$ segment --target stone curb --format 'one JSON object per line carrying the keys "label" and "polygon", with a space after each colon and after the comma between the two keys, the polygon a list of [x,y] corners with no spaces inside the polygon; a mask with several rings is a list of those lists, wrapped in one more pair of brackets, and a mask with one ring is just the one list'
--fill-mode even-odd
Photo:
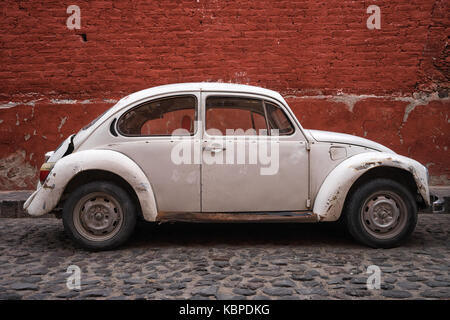
{"label": "stone curb", "polygon": [[53,214],[49,214],[41,216],[35,217],[29,215],[23,210],[23,206],[26,200],[34,191],[2,191],[0,194],[0,218],[43,218],[41,217],[48,218],[53,218],[56,216]]}
{"label": "stone curb", "polygon": [[[0,194],[0,218],[33,218],[32,216],[28,215],[23,209],[23,205],[27,198],[31,195],[33,191],[2,191]],[[450,214],[450,186],[440,187],[431,187],[431,193],[438,195],[445,200],[444,209],[444,213]],[[48,215],[39,216],[34,218],[38,218],[42,217],[47,218],[53,218],[56,216],[53,214],[46,214]],[[421,212],[423,213],[431,213],[431,207],[428,209]]]}

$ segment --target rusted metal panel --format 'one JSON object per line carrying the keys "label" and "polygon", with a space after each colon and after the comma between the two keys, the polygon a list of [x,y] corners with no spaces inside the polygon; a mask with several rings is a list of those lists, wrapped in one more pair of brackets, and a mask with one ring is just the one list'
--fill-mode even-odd
{"label": "rusted metal panel", "polygon": [[204,222],[208,223],[215,222],[266,222],[270,223],[293,222],[318,222],[318,216],[311,212],[298,211],[300,212],[252,213],[204,213],[196,212],[192,213],[186,212],[159,212],[156,221],[163,222],[179,221],[184,222]]}

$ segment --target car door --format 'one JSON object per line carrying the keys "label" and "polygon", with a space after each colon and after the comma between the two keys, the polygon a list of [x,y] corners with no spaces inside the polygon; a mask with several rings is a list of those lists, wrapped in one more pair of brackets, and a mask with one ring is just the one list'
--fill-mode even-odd
{"label": "car door", "polygon": [[[205,107],[204,118],[204,129],[201,172],[202,190],[202,212],[265,212],[306,210],[308,195],[308,153],[304,136],[290,116],[277,101],[252,95],[211,93],[202,92],[202,100]],[[279,135],[269,133],[268,129],[279,129]]]}
{"label": "car door", "polygon": [[157,97],[130,107],[118,117],[116,129],[118,133],[119,142],[108,146],[113,150],[118,151],[128,156],[136,162],[147,176],[152,186],[159,212],[200,212],[200,143],[201,131],[198,127],[199,107],[199,100],[200,96],[198,92],[190,92],[181,94]]}

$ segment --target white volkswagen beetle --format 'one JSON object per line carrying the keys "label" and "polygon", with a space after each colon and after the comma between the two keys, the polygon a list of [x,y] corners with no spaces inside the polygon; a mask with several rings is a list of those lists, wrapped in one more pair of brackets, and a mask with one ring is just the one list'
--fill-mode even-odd
{"label": "white volkswagen beetle", "polygon": [[412,233],[416,225],[418,208],[430,205],[427,169],[415,160],[399,155],[378,143],[351,135],[304,129],[279,93],[258,87],[220,83],[187,83],[155,87],[132,94],[124,98],[76,134],[69,137],[54,151],[48,153],[40,172],[40,184],[23,206],[30,215],[39,216],[62,207],[62,218],[65,229],[70,237],[84,247],[92,250],[111,249],[125,242],[133,231],[137,219],[141,218],[147,221],[256,222],[311,222],[334,221],[344,217],[350,233],[358,241],[368,246],[386,248],[398,245]]}

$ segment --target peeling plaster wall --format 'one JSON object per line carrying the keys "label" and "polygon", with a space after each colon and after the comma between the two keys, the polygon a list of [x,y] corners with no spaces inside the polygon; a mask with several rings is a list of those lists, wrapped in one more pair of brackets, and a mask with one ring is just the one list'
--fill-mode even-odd
{"label": "peeling plaster wall", "polygon": [[[311,128],[348,133],[371,139],[384,145],[398,153],[412,158],[427,166],[431,176],[431,185],[450,185],[450,172],[449,141],[450,134],[449,115],[450,107],[449,98],[440,98],[428,101],[409,99],[399,99],[395,97],[363,97],[357,100],[351,97],[352,105],[351,109],[346,101],[341,100],[346,96],[330,97],[291,97],[286,99],[300,121],[307,128]],[[414,108],[409,107],[415,104]]]}
{"label": "peeling plaster wall", "polygon": [[[0,66],[0,190],[27,189],[34,188],[45,151],[54,149],[68,135],[78,130],[125,95],[144,88],[167,83],[198,81],[224,81],[262,86],[281,92],[305,127],[356,134],[379,142],[399,153],[417,159],[429,168],[433,184],[450,184],[449,126],[449,51],[448,47],[449,1],[441,0],[385,1],[315,0],[293,1],[119,1],[112,2],[98,1],[77,1],[82,17],[80,30],[68,30],[66,24],[68,3],[61,1],[3,1],[1,5]],[[367,6],[377,4],[381,10],[381,30],[367,30]]]}

